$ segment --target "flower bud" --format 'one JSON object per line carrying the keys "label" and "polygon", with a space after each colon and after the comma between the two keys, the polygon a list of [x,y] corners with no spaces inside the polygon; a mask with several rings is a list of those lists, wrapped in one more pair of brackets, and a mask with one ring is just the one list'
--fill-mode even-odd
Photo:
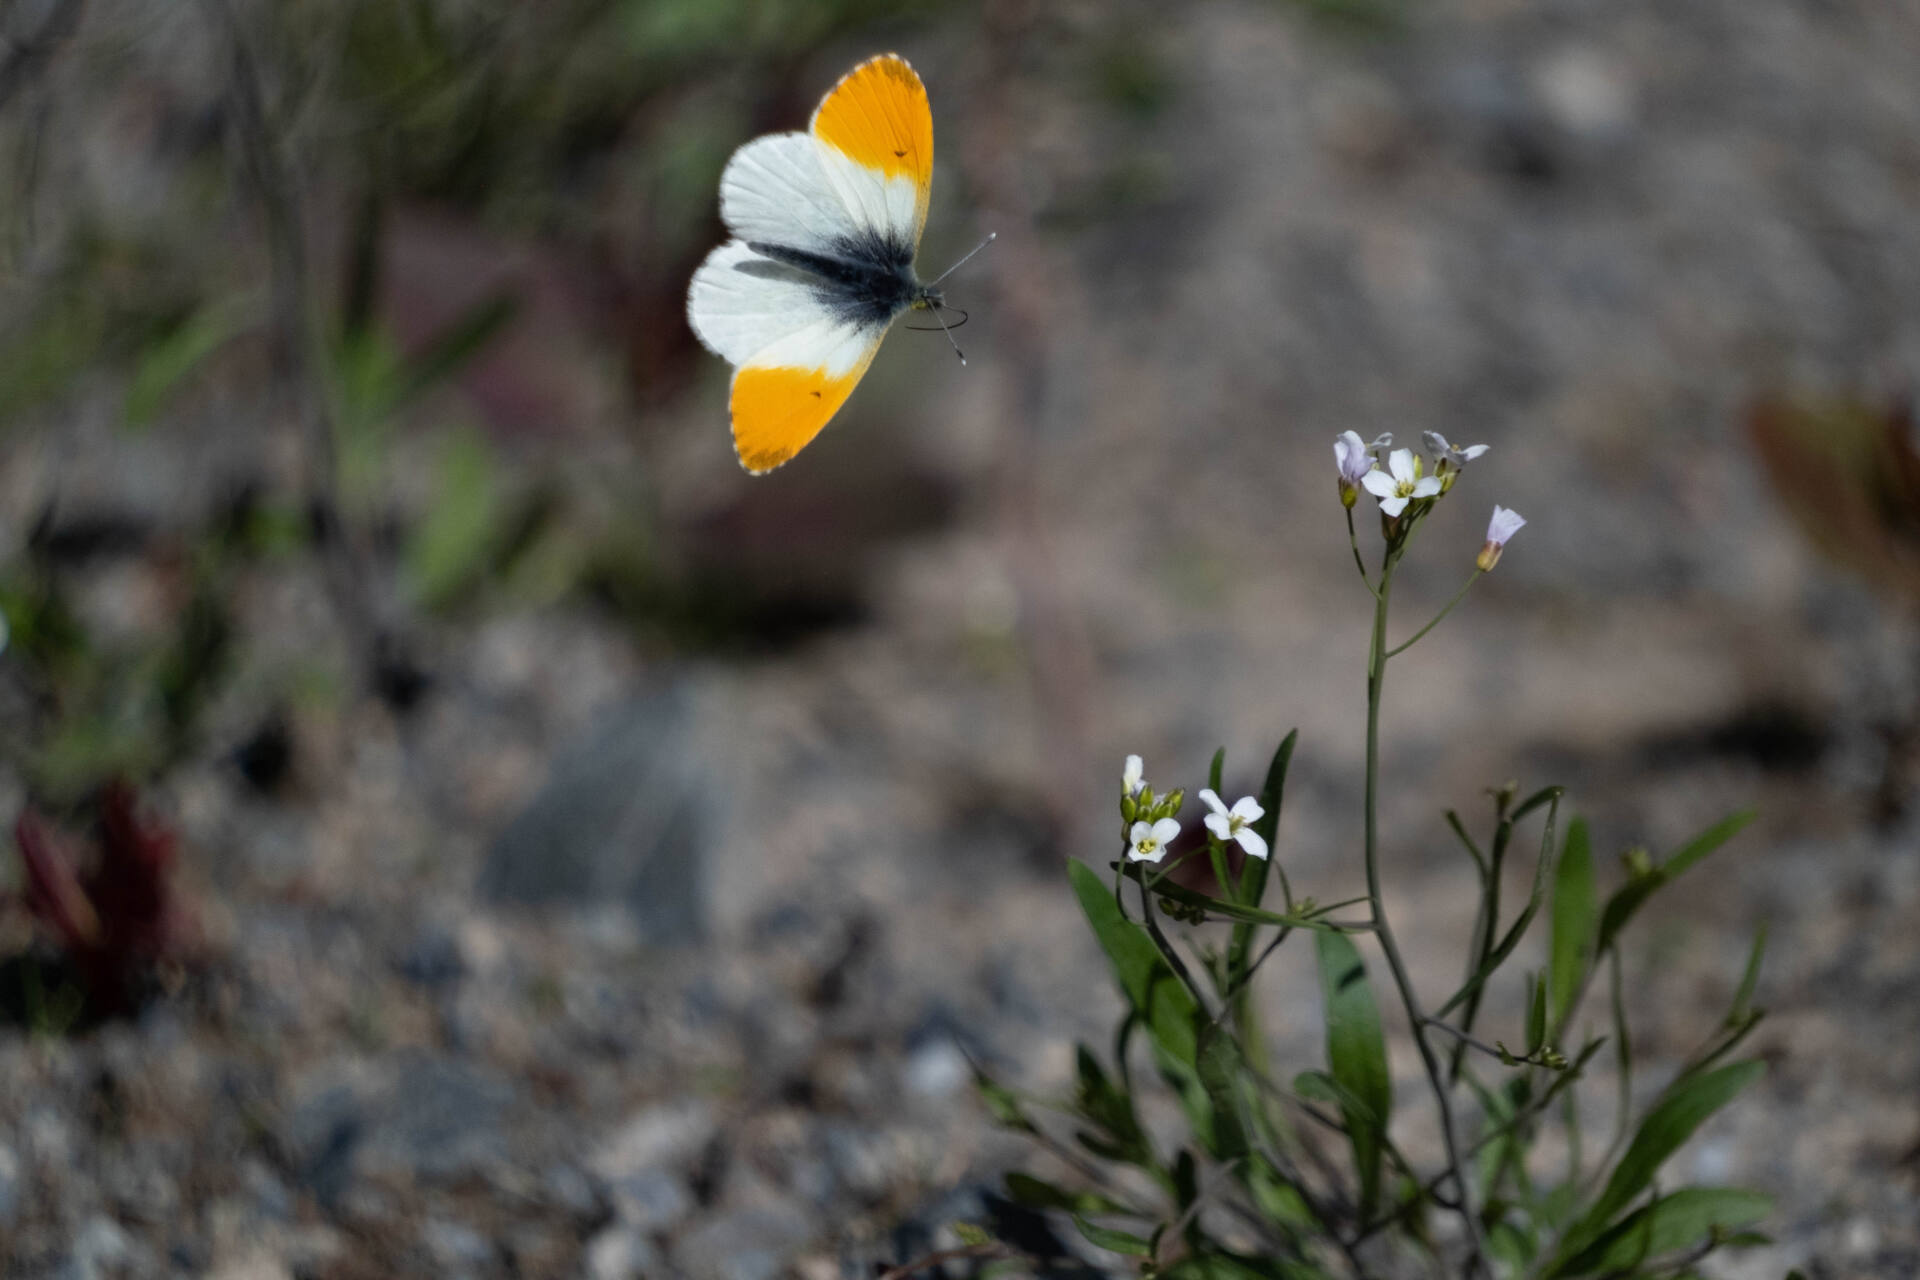
{"label": "flower bud", "polygon": [[1496,504],[1487,529],[1486,539],[1476,559],[1476,565],[1481,572],[1490,572],[1498,563],[1505,545],[1516,532],[1528,522],[1514,510],[1504,508]]}

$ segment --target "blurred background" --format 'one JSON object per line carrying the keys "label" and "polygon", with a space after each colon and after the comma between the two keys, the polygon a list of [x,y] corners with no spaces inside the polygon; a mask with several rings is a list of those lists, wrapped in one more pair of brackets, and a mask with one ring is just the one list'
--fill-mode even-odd
{"label": "blurred background", "polygon": [[[1920,1270],[1920,466],[1908,396],[1920,358],[1920,8],[1871,0],[1264,0],[915,3],[911,0],[205,0],[12,0],[0,20],[0,818],[16,826],[0,878],[0,1266],[7,1276],[862,1276],[931,1247],[1031,1152],[991,1129],[969,1086],[968,1056],[1035,1090],[1063,1085],[1075,1036],[1104,1042],[1116,1007],[1060,875],[1064,858],[1111,858],[1121,757],[1139,751],[1155,784],[1195,786],[1225,743],[1229,797],[1251,790],[1281,734],[1301,728],[1278,849],[1296,885],[1325,901],[1356,891],[1367,603],[1346,549],[1329,444],[1342,429],[1491,444],[1434,515],[1399,583],[1409,632],[1465,577],[1495,500],[1531,520],[1465,607],[1393,668],[1387,714],[1389,896],[1417,968],[1451,974],[1475,896],[1440,814],[1483,815],[1488,785],[1566,783],[1606,854],[1677,840],[1739,807],[1760,820],[1645,926],[1633,1002],[1652,1081],[1725,1009],[1754,929],[1769,925],[1763,1094],[1731,1109],[1681,1159],[1688,1177],[1753,1183],[1779,1196],[1776,1243],[1719,1274],[1908,1277]],[[730,150],[760,132],[803,127],[817,97],[859,58],[888,49],[910,57],[930,88],[939,151],[923,275],[995,231],[1000,240],[950,281],[967,368],[937,334],[897,331],[831,430],[772,478],[742,474],[728,440],[725,366],[699,349],[682,319],[687,276],[721,236],[715,185]],[[1311,977],[1280,958],[1269,1006],[1278,1062],[1318,1055]]]}

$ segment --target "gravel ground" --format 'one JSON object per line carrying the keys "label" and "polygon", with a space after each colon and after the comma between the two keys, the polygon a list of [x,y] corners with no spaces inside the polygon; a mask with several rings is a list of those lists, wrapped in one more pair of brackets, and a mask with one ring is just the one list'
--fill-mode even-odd
{"label": "gravel ground", "polygon": [[[1920,827],[1870,816],[1887,707],[1913,706],[1911,626],[1802,547],[1744,450],[1742,408],[1767,387],[1888,388],[1920,367],[1920,9],[1861,0],[1527,5],[1449,0],[1387,42],[1321,32],[1277,5],[1208,4],[1147,27],[1170,105],[1130,124],[1085,109],[1053,73],[1076,42],[1106,38],[1090,13],[1013,65],[996,64],[958,21],[915,46],[955,161],[934,201],[943,243],[1001,229],[1008,255],[951,290],[974,314],[964,373],[937,340],[894,339],[840,426],[774,480],[748,482],[722,448],[719,370],[671,405],[579,449],[616,477],[645,464],[667,522],[837,547],[858,617],[749,660],[662,654],[599,607],[567,602],[414,624],[432,687],[410,710],[342,697],[288,714],[289,775],[263,791],[234,762],[268,716],[266,675],[343,644],[316,567],[277,561],[250,569],[235,604],[246,657],[201,746],[150,791],[180,833],[206,959],[140,1016],[56,1038],[0,1026],[0,1270],[7,1275],[852,1277],[923,1247],[1030,1153],[989,1126],[968,1085],[967,1054],[1038,1090],[1063,1084],[1076,1038],[1103,1040],[1117,1007],[1059,873],[1063,857],[1104,858],[1118,761],[1141,751],[1155,779],[1197,784],[1217,743],[1244,787],[1286,727],[1302,730],[1279,849],[1296,884],[1326,901],[1356,886],[1365,621],[1327,464],[1335,433],[1432,430],[1493,444],[1436,515],[1402,581],[1409,622],[1453,593],[1495,499],[1532,520],[1472,601],[1394,669],[1387,717],[1389,895],[1416,969],[1451,969],[1473,900],[1438,816],[1507,777],[1567,783],[1606,851],[1671,844],[1732,808],[1758,807],[1760,821],[1645,922],[1632,999],[1650,1075],[1677,1061],[1729,999],[1753,929],[1769,925],[1763,1083],[1679,1158],[1688,1176],[1749,1182],[1777,1195],[1776,1245],[1718,1265],[1720,1277],[1920,1275]],[[53,492],[86,514],[141,513],[160,534],[89,561],[81,611],[100,626],[138,627],[169,608],[167,535],[219,459],[272,462],[276,445],[231,404],[135,438],[113,426],[106,390],[62,420],[0,442],[0,550],[14,551]],[[869,469],[898,492],[942,494],[940,515],[870,544],[843,510]],[[1266,994],[1277,1062],[1312,1061],[1318,1012],[1300,964]],[[1019,224],[978,158],[1010,149],[1034,218]],[[1044,332],[1021,328],[1021,290],[1043,287]],[[1409,1098],[1419,1071],[1402,1043],[1394,1065]],[[23,783],[0,775],[9,817]]]}

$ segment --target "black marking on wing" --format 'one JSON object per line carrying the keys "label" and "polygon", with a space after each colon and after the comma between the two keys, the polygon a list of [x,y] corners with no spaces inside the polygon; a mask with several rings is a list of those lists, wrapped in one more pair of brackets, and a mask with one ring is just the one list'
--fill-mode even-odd
{"label": "black marking on wing", "polygon": [[748,242],[748,247],[763,258],[738,264],[735,269],[761,275],[802,275],[822,305],[837,317],[859,324],[884,326],[912,305],[921,287],[912,269],[913,246],[869,232],[835,239],[828,251],[807,250],[768,242]]}

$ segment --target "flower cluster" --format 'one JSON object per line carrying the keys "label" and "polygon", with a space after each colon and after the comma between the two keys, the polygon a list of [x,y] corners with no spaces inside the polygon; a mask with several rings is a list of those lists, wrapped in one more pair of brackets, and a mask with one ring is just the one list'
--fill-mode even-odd
{"label": "flower cluster", "polygon": [[[1121,810],[1128,847],[1129,861],[1159,864],[1182,829],[1176,816],[1184,802],[1184,791],[1178,789],[1158,798],[1144,778],[1144,768],[1141,756],[1128,755],[1123,772]],[[1265,814],[1255,797],[1245,795],[1230,807],[1209,787],[1198,793],[1211,812],[1203,820],[1207,829],[1218,842],[1236,842],[1250,856],[1265,860],[1269,855],[1268,843],[1253,827]]]}
{"label": "flower cluster", "polygon": [[[1422,432],[1423,456],[1408,448],[1393,449],[1391,434],[1382,434],[1369,444],[1352,430],[1342,433],[1334,442],[1338,490],[1343,505],[1351,511],[1362,490],[1376,497],[1390,544],[1398,547],[1416,520],[1451,488],[1468,463],[1487,453],[1489,445],[1458,446],[1436,431]],[[1496,504],[1485,542],[1475,562],[1482,572],[1492,570],[1507,542],[1526,522],[1518,513]]]}

